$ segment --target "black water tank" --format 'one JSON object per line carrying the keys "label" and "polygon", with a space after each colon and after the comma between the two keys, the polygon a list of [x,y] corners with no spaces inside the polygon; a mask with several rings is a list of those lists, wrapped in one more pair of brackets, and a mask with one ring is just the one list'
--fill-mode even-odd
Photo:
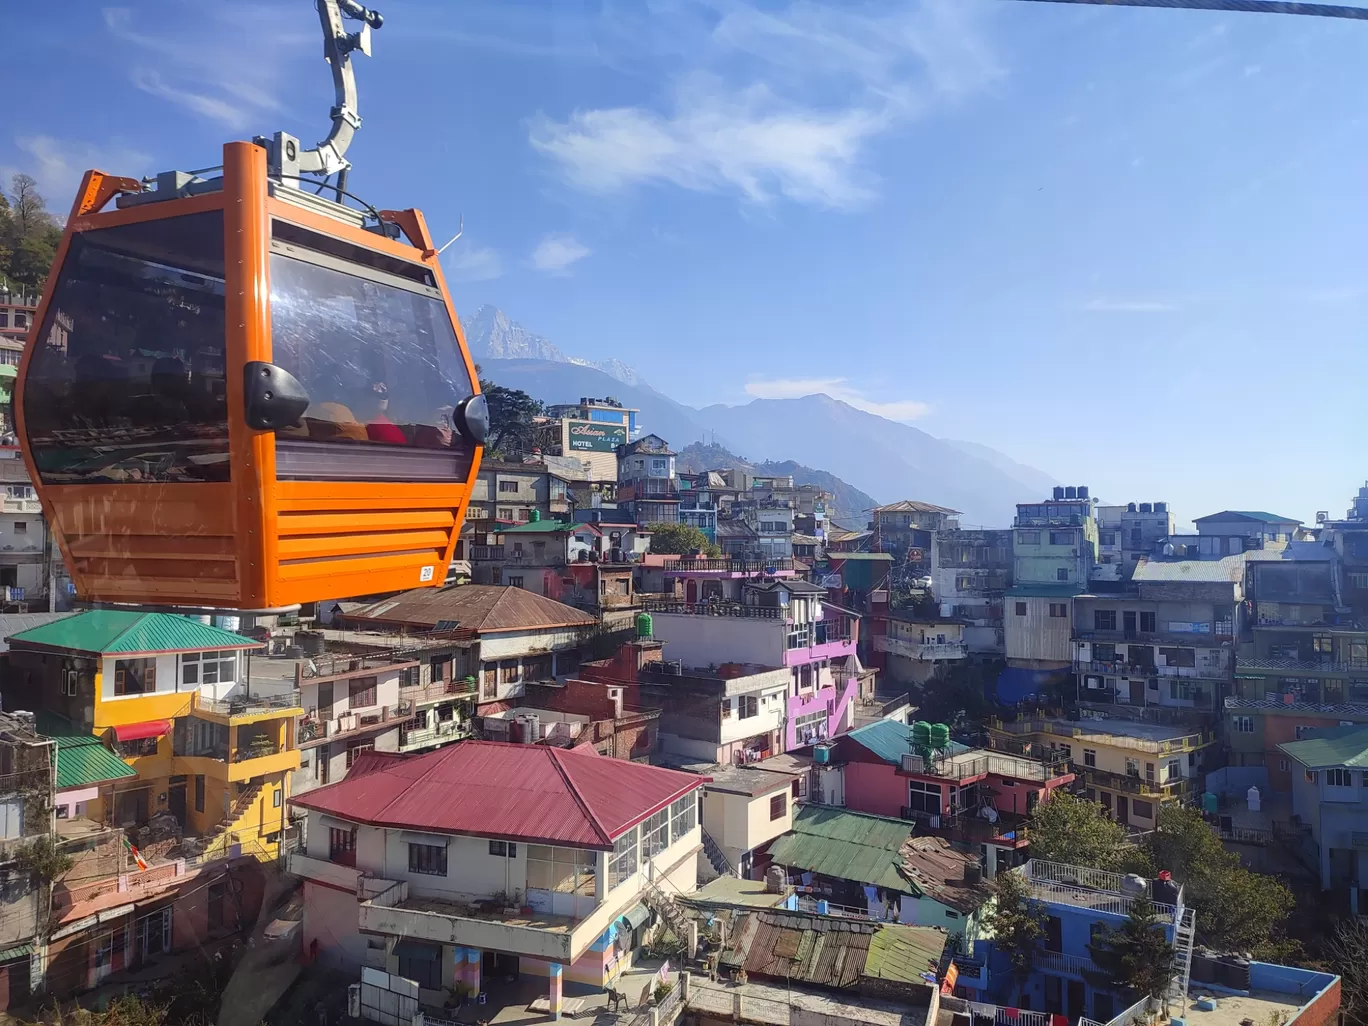
{"label": "black water tank", "polygon": [[1139,513],[1150,513],[1152,510],[1151,503],[1139,503]]}
{"label": "black water tank", "polygon": [[1065,496],[1065,489],[1061,486],[1055,486],[1053,489],[1053,500],[1063,500]]}
{"label": "black water tank", "polygon": [[1088,486],[1078,486],[1077,491],[1077,498],[1082,499],[1089,499],[1089,490]]}
{"label": "black water tank", "polygon": [[1166,502],[1155,502],[1153,505],[1153,511],[1156,513],[1165,513],[1167,510],[1167,506]]}
{"label": "black water tank", "polygon": [[1191,963],[1191,981],[1198,983],[1216,984],[1222,977],[1222,967],[1218,960],[1204,955],[1194,954]]}
{"label": "black water tank", "polygon": [[1251,977],[1250,962],[1238,956],[1224,956],[1219,963],[1218,978],[1217,983],[1229,989],[1248,992],[1251,988]]}
{"label": "black water tank", "polygon": [[1065,499],[1073,500],[1077,498],[1077,491],[1075,486],[1066,486],[1065,491]]}
{"label": "black water tank", "polygon": [[1137,513],[1137,504],[1133,502],[1128,504],[1127,508],[1127,512],[1132,513]]}

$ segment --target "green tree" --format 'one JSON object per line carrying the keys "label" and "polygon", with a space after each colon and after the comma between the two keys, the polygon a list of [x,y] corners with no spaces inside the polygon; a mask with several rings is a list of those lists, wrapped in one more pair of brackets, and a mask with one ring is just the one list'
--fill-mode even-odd
{"label": "green tree", "polygon": [[11,188],[6,211],[0,217],[0,249],[6,262],[2,269],[6,277],[31,288],[40,287],[48,275],[61,235],[60,223],[48,210],[33,178],[25,174],[15,174],[11,180]]}
{"label": "green tree", "polygon": [[1028,822],[1028,834],[1033,858],[1116,872],[1144,871],[1148,869],[1144,853],[1128,841],[1123,827],[1112,820],[1100,804],[1057,789],[1053,795],[1035,807]]}
{"label": "green tree", "polygon": [[1043,905],[1031,896],[1028,883],[1022,874],[1014,872],[1002,872],[996,878],[996,895],[987,919],[996,948],[1008,956],[1014,986],[1013,999],[1030,976],[1039,953],[1043,950],[1046,936],[1047,914]]}
{"label": "green tree", "polygon": [[1341,1009],[1346,1022],[1358,1026],[1368,1025],[1368,926],[1362,919],[1346,919],[1340,921],[1324,946],[1324,955],[1328,964],[1324,967],[1341,977]]}
{"label": "green tree", "polygon": [[545,414],[544,404],[523,391],[504,387],[482,378],[479,384],[488,404],[490,425],[485,444],[486,452],[495,458],[512,458],[521,456],[535,447],[537,430],[534,419]]}
{"label": "green tree", "polygon": [[657,522],[648,525],[652,535],[650,549],[654,553],[686,555],[696,550],[711,558],[721,556],[721,549],[714,543],[709,541],[704,533],[698,528],[689,524]]}
{"label": "green tree", "polygon": [[1220,840],[1196,809],[1172,805],[1161,805],[1156,830],[1147,836],[1144,844],[1155,867],[1170,870],[1175,880],[1184,886],[1184,901],[1193,907],[1197,915],[1197,937],[1200,942],[1221,951],[1273,952],[1282,942],[1284,925],[1295,903],[1291,892],[1275,878],[1254,873],[1241,866],[1238,856],[1225,850]]}
{"label": "green tree", "polygon": [[1126,922],[1117,929],[1104,928],[1088,945],[1089,954],[1098,969],[1085,971],[1085,978],[1095,987],[1106,989],[1121,989],[1133,998],[1144,997],[1157,998],[1167,989],[1172,974],[1173,948],[1165,936],[1163,925],[1159,922],[1155,907],[1149,898],[1142,896],[1133,899]]}
{"label": "green tree", "polygon": [[918,719],[936,723],[953,724],[961,720],[977,725],[987,719],[992,711],[992,704],[985,696],[985,680],[995,680],[999,671],[998,664],[971,664],[966,661],[952,663],[945,677],[932,679],[924,684],[916,698]]}

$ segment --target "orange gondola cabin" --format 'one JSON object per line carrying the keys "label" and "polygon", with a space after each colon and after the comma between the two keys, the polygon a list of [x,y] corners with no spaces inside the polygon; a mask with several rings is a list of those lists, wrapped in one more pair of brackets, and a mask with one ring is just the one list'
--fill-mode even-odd
{"label": "orange gondola cabin", "polygon": [[305,188],[273,148],[296,144],[279,133],[274,141],[228,143],[220,176],[160,175],[155,188],[90,171],[73,207],[18,375],[16,414],[22,451],[80,599],[85,601],[204,609],[281,610],[308,602],[443,583],[479,462],[487,414],[432,240],[418,211],[363,211]]}

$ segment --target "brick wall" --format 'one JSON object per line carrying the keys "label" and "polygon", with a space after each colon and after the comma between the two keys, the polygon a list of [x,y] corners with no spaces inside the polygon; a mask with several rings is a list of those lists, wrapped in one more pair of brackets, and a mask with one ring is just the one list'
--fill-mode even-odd
{"label": "brick wall", "polygon": [[1309,1004],[1290,1022],[1287,1026],[1326,1026],[1337,1021],[1341,1003],[1341,981],[1337,977],[1333,984],[1328,987]]}

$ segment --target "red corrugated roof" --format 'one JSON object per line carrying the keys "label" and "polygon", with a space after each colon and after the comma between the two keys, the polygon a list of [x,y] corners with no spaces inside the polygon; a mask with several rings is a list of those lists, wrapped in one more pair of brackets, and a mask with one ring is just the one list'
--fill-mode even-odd
{"label": "red corrugated roof", "polygon": [[416,756],[396,757],[379,753],[360,755],[345,779],[293,799],[294,804],[353,822],[379,826],[590,848],[610,849],[614,840],[632,826],[705,782],[699,775],[545,746],[471,740]]}

